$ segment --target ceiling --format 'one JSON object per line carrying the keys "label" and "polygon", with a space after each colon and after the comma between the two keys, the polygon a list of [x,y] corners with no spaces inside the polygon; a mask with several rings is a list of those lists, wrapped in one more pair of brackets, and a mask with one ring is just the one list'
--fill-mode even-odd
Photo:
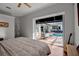
{"label": "ceiling", "polygon": [[[20,8],[17,7],[17,3],[0,3],[0,10],[4,11],[5,12],[9,13],[13,16],[22,16],[30,13],[36,10],[38,10],[42,8],[46,7],[53,4],[54,3],[28,3],[33,7],[29,8],[26,6],[22,4]],[[6,8],[6,7],[10,7],[11,9]]]}

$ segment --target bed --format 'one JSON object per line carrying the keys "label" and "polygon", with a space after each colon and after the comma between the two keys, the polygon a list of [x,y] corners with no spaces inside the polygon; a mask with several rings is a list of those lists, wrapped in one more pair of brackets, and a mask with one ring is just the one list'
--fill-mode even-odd
{"label": "bed", "polygon": [[47,44],[46,43],[35,40],[29,39],[24,37],[21,37],[17,38],[11,39],[0,41],[0,56],[46,56],[50,54],[50,50]]}

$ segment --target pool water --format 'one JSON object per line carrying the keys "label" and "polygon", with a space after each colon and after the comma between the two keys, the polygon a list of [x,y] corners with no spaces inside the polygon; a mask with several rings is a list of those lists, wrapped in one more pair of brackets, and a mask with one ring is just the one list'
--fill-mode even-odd
{"label": "pool water", "polygon": [[55,33],[53,34],[48,35],[51,36],[57,36],[58,37],[63,36],[63,33]]}

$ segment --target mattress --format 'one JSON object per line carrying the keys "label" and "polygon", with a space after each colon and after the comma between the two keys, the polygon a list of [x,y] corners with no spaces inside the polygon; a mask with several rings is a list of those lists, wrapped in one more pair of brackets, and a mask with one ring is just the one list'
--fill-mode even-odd
{"label": "mattress", "polygon": [[47,44],[46,43],[35,40],[26,38],[24,37],[18,37],[20,38],[8,39],[9,40],[0,41],[0,56],[45,56],[50,54],[50,50]]}

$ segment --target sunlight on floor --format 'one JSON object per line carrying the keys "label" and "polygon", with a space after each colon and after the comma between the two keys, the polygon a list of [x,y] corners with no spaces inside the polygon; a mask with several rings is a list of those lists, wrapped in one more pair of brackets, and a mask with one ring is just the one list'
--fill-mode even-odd
{"label": "sunlight on floor", "polygon": [[51,54],[48,56],[63,56],[63,38],[61,37],[50,37],[46,39],[45,39],[38,40],[48,44],[49,47],[51,51]]}
{"label": "sunlight on floor", "polygon": [[55,45],[49,45],[51,52],[52,53],[48,56],[63,56],[63,47],[53,46]]}

